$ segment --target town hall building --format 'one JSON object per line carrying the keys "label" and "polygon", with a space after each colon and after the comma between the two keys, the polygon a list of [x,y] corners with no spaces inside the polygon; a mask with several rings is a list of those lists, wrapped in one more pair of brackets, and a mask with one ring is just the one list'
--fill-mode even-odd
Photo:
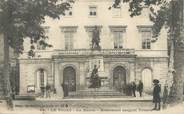
{"label": "town hall building", "polygon": [[[145,7],[141,15],[136,17],[130,17],[130,12],[128,12],[129,4],[121,4],[121,7],[108,9],[113,4],[113,0],[76,0],[71,9],[65,12],[65,16],[61,16],[61,20],[54,20],[49,18],[48,17],[44,26],[49,39],[46,41],[54,46],[48,49],[38,45],[35,53],[35,57],[30,58],[27,54],[30,46],[29,41],[25,41],[25,50],[24,54],[20,56],[19,60],[20,72],[20,95],[39,95],[43,92],[43,88],[49,85],[54,88],[56,96],[63,98],[65,97],[64,92],[67,88],[68,96],[87,96],[95,94],[96,95],[126,95],[124,88],[129,84],[133,82],[137,83],[142,80],[144,86],[143,91],[148,94],[152,91],[152,79],[158,79],[162,87],[167,79],[168,65],[167,34],[167,32],[163,29],[157,39],[152,38],[152,27],[153,23],[149,20],[149,9]],[[89,88],[91,84],[91,77],[95,66],[98,68],[98,76],[100,80],[100,87],[96,88]],[[98,38],[98,42],[99,48],[94,48],[95,43],[93,42],[93,38]],[[98,34],[94,35],[96,29]]]}

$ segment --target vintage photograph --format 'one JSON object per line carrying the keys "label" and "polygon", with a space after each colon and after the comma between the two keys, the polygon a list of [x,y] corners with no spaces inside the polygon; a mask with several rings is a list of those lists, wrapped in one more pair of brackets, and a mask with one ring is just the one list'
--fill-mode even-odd
{"label": "vintage photograph", "polygon": [[23,112],[37,112],[42,114],[49,113],[54,113],[71,112],[75,113],[86,112],[95,112],[104,113],[102,112],[125,113],[130,112],[139,113],[143,112],[150,113],[155,113],[180,112],[177,114],[184,112],[184,6],[184,0],[0,0],[0,114],[5,114]]}

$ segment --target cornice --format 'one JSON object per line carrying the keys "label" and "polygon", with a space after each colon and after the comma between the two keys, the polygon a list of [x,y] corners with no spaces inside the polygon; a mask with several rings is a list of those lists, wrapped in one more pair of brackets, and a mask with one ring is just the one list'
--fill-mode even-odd
{"label": "cornice", "polygon": [[126,30],[127,26],[115,25],[110,25],[109,27],[112,32],[117,31],[122,32],[126,32]]}
{"label": "cornice", "polygon": [[60,26],[61,32],[76,32],[78,27],[79,26]]}

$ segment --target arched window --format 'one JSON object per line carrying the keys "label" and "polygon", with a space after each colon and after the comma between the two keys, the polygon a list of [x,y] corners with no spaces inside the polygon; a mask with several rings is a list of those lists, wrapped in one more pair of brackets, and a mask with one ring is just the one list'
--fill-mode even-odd
{"label": "arched window", "polygon": [[146,68],[142,71],[142,80],[144,87],[145,90],[150,90],[152,86],[152,71],[150,69]]}
{"label": "arched window", "polygon": [[41,87],[45,87],[47,83],[47,75],[45,70],[44,69],[40,69],[37,71],[36,78],[36,87],[40,88]]}

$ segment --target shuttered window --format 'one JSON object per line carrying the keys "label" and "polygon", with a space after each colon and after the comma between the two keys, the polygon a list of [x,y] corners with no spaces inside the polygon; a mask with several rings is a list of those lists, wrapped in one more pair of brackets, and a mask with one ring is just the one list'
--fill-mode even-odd
{"label": "shuttered window", "polygon": [[65,48],[66,50],[70,50],[73,49],[73,33],[71,32],[66,32],[65,35]]}
{"label": "shuttered window", "polygon": [[149,31],[142,31],[142,49],[151,49],[151,32]]}
{"label": "shuttered window", "polygon": [[115,49],[119,49],[123,48],[123,36],[122,32],[118,31],[114,31],[113,33],[114,37],[114,47]]}

